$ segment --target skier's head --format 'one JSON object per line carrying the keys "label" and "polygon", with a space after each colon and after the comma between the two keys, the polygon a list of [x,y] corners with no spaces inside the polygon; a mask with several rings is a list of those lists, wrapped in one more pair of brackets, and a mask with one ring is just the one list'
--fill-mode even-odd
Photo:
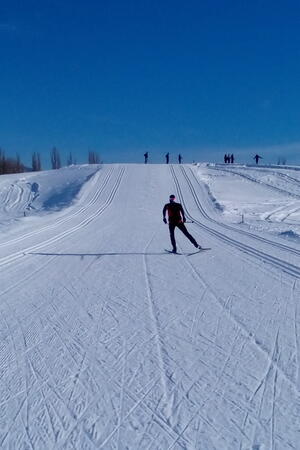
{"label": "skier's head", "polygon": [[169,198],[170,202],[174,202],[176,198],[174,194],[171,194]]}

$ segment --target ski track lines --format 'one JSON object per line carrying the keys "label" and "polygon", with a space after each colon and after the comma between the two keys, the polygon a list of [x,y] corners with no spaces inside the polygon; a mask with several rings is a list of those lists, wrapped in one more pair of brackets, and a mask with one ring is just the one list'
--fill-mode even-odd
{"label": "ski track lines", "polygon": [[[230,313],[230,319],[235,321],[236,323],[248,337],[248,338],[265,356],[269,362],[269,367],[272,368],[272,374],[273,372],[275,377],[274,386],[274,398],[273,405],[275,405],[276,388],[275,383],[276,385],[279,374],[282,380],[282,376],[290,387],[295,392],[298,397],[299,393],[298,383],[293,381],[291,378],[285,371],[278,363],[279,359],[278,352],[271,355],[253,339],[251,332],[245,328],[246,327],[233,317]],[[192,269],[197,275],[203,284],[212,292],[214,297],[216,301],[221,302],[218,298],[217,294],[213,293],[213,289],[206,283],[187,257],[186,259],[187,263],[189,264]],[[298,348],[297,342],[298,340],[297,329],[295,329],[295,348]],[[181,196],[182,194],[180,188],[178,190],[179,196],[184,204],[183,198]],[[296,281],[295,280],[292,291],[293,295],[295,290]],[[297,321],[295,317],[294,324],[296,328]],[[283,323],[285,323],[285,319],[283,317]],[[274,422],[272,427],[274,431]],[[290,448],[294,448],[292,444]],[[270,448],[276,448],[271,446]],[[286,312],[284,316],[286,316]]]}
{"label": "ski track lines", "polygon": [[[218,231],[214,228],[211,227],[200,222],[189,214],[185,204],[180,185],[176,174],[173,167],[170,166],[171,171],[174,178],[175,185],[178,192],[187,211],[187,217],[194,221],[195,224],[202,228],[210,234],[218,238],[224,243],[226,243],[243,252],[258,258],[287,273],[297,278],[300,278],[300,268],[297,266],[255,248],[226,235],[222,232]],[[251,234],[244,231],[240,231],[235,228],[218,222],[210,218],[203,209],[193,186],[186,174],[183,172],[184,175],[191,192],[200,212],[204,218],[222,227],[238,233],[245,234],[252,238]],[[287,250],[292,253],[299,255],[299,250],[293,249],[282,244],[277,244],[263,238],[259,238],[257,239],[281,249]]]}
{"label": "ski track lines", "polygon": [[[218,221],[210,217],[206,212],[201,205],[199,207],[203,216],[211,222],[216,224],[222,227],[222,228],[230,230],[245,236],[248,236],[253,239],[269,245],[275,248],[287,251],[288,252],[300,256],[300,250],[278,242],[275,242],[271,240],[261,236],[239,228]],[[201,189],[201,185],[199,181],[192,170],[190,168],[190,175]],[[183,168],[182,168],[184,176],[188,180],[187,174]],[[191,184],[190,180],[189,181]],[[195,194],[197,197],[196,193]]]}
{"label": "ski track lines", "polygon": [[[266,186],[281,193],[300,199],[300,195],[282,188],[277,187],[273,185],[257,179],[241,172],[238,172],[230,169],[214,167],[210,167],[211,169],[216,170],[222,171],[236,175],[249,180],[255,183],[261,184]],[[300,211],[300,207],[298,206],[291,209],[291,205],[285,205],[268,214],[265,218],[265,220],[270,221],[272,216],[276,217],[280,211],[282,213],[279,217],[280,222],[284,222],[287,219],[294,214],[298,213]],[[299,189],[300,185],[300,180],[283,173],[279,172],[270,171],[263,169],[259,169],[259,170],[268,174],[270,173],[284,179],[286,181],[291,182],[293,186]],[[286,213],[284,211],[287,209]]]}
{"label": "ski track lines", "polygon": [[[223,301],[203,277],[195,262],[186,256],[175,258],[163,256],[153,258],[147,253],[157,242],[160,234],[156,231],[148,240],[142,255],[131,259],[136,262],[131,268],[118,258],[101,260],[96,272],[89,271],[85,274],[71,273],[60,284],[53,278],[53,291],[38,308],[29,305],[23,314],[15,302],[13,307],[0,305],[0,332],[6,330],[6,340],[0,343],[0,380],[3,367],[2,361],[6,361],[7,373],[5,396],[0,403],[0,422],[6,425],[0,433],[0,447],[37,450],[52,448],[65,450],[79,448],[171,450],[247,450],[296,448],[295,444],[282,441],[277,422],[286,386],[293,394],[300,383],[294,381],[281,362],[281,341],[285,328],[274,330],[275,340],[269,351],[259,344],[244,324],[235,316],[230,298]],[[283,309],[279,303],[276,317],[282,314],[284,322],[293,318],[295,346],[298,355],[296,279],[287,302]],[[166,288],[166,274],[174,276],[174,271],[190,279],[192,284],[182,288],[176,283],[168,288],[169,298],[160,291]],[[236,367],[247,369],[247,354],[250,350],[262,366],[257,373],[249,366],[250,374],[236,371]],[[135,285],[123,292],[121,288],[127,284],[119,282],[128,276],[137,276],[143,283],[135,295]],[[104,285],[93,283],[95,277],[109,261],[114,261]],[[287,412],[295,410],[298,404],[294,400]],[[2,350],[1,345],[10,347],[10,355]],[[248,399],[240,385],[253,395]],[[168,265],[173,265],[168,273],[161,270]],[[296,418],[292,430],[296,437]],[[57,357],[50,358],[54,349]],[[178,351],[177,346],[188,354]],[[5,413],[9,419],[4,423]],[[261,378],[251,378],[254,374]]]}
{"label": "ski track lines", "polygon": [[[111,168],[105,177],[101,185],[98,190],[92,189],[99,181],[101,175],[101,169],[99,169],[93,177],[93,179],[89,181],[89,189],[87,193],[80,199],[80,204],[75,206],[75,211],[69,210],[57,219],[54,220],[54,223],[38,229],[33,232],[29,232],[22,235],[16,238],[0,243],[0,248],[4,247],[20,242],[33,236],[36,236],[41,233],[49,231],[53,229],[59,228],[62,224],[66,223],[83,213],[91,206],[95,203],[104,189],[107,185],[111,177],[114,170],[115,169]],[[91,189],[93,194],[92,199],[88,199]],[[78,210],[78,206],[80,206]]]}
{"label": "ski track lines", "polygon": [[[297,385],[279,364],[279,355],[278,342],[279,328],[276,335],[274,349],[271,354],[258,343],[251,332],[233,315],[228,307],[226,302],[222,301],[214,291],[214,289],[207,283],[187,257],[185,257],[185,261],[194,273],[203,287],[205,288],[204,293],[209,292],[215,301],[219,304],[228,320],[238,327],[240,334],[239,338],[244,337],[245,343],[253,347],[255,351],[259,351],[268,363],[268,368],[266,374],[252,396],[249,400],[249,406],[253,403],[258,392],[261,392],[261,397],[258,417],[247,407],[243,426],[240,430],[241,434],[246,438],[248,442],[259,442],[260,439],[251,439],[244,431],[247,420],[253,421],[258,424],[260,428],[265,426],[259,416],[271,417],[271,422],[272,444],[269,448],[275,448],[274,443],[274,413],[278,375],[281,377],[281,382],[287,383],[294,392],[299,398],[299,390]],[[270,380],[271,376],[274,377],[273,386],[272,405],[272,411],[268,410],[262,414],[262,403],[265,402],[265,391],[271,387],[266,382]],[[220,375],[213,388],[213,393],[217,394],[217,387],[228,363],[234,355],[232,349],[227,357]],[[204,402],[191,419],[184,431],[185,431],[198,414],[205,411],[204,404],[206,407],[209,400]],[[297,349],[297,333],[295,330],[295,345]],[[287,314],[285,311],[282,323],[285,324],[285,318]],[[295,289],[295,282],[292,289],[292,295]],[[261,386],[265,386],[262,392]],[[244,445],[240,449],[245,448]],[[288,306],[286,304],[286,311]]]}
{"label": "ski track lines", "polygon": [[[273,394],[269,394],[270,387],[268,383],[268,397],[272,397],[272,410],[264,412],[264,417],[270,417],[271,424],[270,427],[270,448],[275,448],[275,439],[274,435],[275,425],[275,408],[278,389],[278,377],[280,376],[281,385],[287,382],[289,386],[299,398],[299,390],[297,385],[279,364],[279,359],[280,355],[278,347],[278,339],[279,329],[277,332],[274,349],[272,354],[270,354],[260,345],[256,341],[253,337],[252,333],[242,324],[225,308],[224,311],[229,320],[234,322],[242,332],[248,342],[262,354],[264,355],[267,361],[269,361],[269,367],[264,380],[255,391],[249,403],[251,404],[257,392],[261,390],[262,383],[266,386],[262,393],[261,402],[265,402],[267,384],[265,384],[272,374],[273,384]],[[200,282],[213,296],[220,306],[225,305],[218,297],[212,288],[200,275],[197,270],[187,257],[185,257],[186,262],[198,278]],[[251,439],[241,430],[242,434],[253,443],[261,441],[259,439],[254,437]],[[254,417],[251,417],[251,421],[257,422],[262,413],[260,411],[258,418]],[[244,422],[244,428],[249,417],[250,411],[248,411]],[[202,405],[191,420],[192,421],[200,411],[204,409]],[[297,348],[297,330],[295,330],[296,350]],[[260,428],[265,426],[260,419],[259,424]],[[183,201],[181,194],[178,190],[179,198]],[[294,293],[296,281],[294,283],[292,291]],[[227,361],[232,357],[229,354]],[[290,447],[295,448],[291,443]],[[287,317],[285,311],[284,317]],[[285,323],[285,319],[283,318],[283,323]],[[280,439],[279,435],[276,439]],[[224,368],[227,363],[225,362]],[[246,447],[242,446],[241,449]],[[295,321],[295,327],[297,322]]]}
{"label": "ski track lines", "polygon": [[[22,258],[29,253],[32,253],[42,249],[51,244],[56,243],[88,225],[96,218],[101,215],[104,211],[112,202],[120,185],[125,169],[123,168],[120,170],[116,180],[108,197],[104,204],[99,207],[98,209],[76,225],[67,229],[66,231],[62,232],[51,238],[49,238],[37,245],[25,248],[23,250],[2,258],[0,260],[0,267],[6,266],[13,263]],[[98,191],[92,204],[96,204],[99,196],[99,192]],[[86,212],[85,208],[81,213]]]}
{"label": "ski track lines", "polygon": [[294,202],[292,206],[291,204],[282,206],[271,212],[267,214],[264,218],[264,220],[269,221],[271,221],[271,217],[273,217],[273,221],[277,219],[277,221],[284,222],[293,215],[299,212],[300,210],[300,206],[292,207],[296,204]]}
{"label": "ski track lines", "polygon": [[[23,184],[28,185],[28,183],[18,181],[10,185],[3,199],[2,203],[4,211],[9,212],[12,210],[19,210],[23,212],[29,205],[32,198],[32,192]],[[3,195],[0,193],[0,200],[2,200]],[[25,197],[26,193],[28,194],[26,199]]]}
{"label": "ski track lines", "polygon": [[282,188],[280,188],[271,184],[261,180],[257,180],[257,179],[247,174],[244,174],[240,172],[234,170],[217,167],[210,167],[210,169],[220,171],[222,171],[226,173],[231,173],[242,178],[244,178],[252,182],[263,185],[274,190],[283,194],[288,195],[295,198],[300,199],[300,194],[298,194],[294,193]]}
{"label": "ski track lines", "polygon": [[[272,241],[264,237],[257,235],[245,230],[242,230],[233,226],[218,221],[212,218],[206,213],[201,206],[201,212],[204,217],[213,223],[222,226],[222,228],[227,229],[233,231],[242,235],[248,236],[253,239],[270,245],[276,248],[280,249],[285,250],[290,253],[300,256],[300,250],[294,248],[284,244],[277,242]],[[192,170],[190,169],[191,176],[194,180],[199,187],[200,183]],[[185,169],[182,168],[182,172],[188,182],[188,177],[186,173]],[[194,188],[194,192],[196,196],[196,194]]]}

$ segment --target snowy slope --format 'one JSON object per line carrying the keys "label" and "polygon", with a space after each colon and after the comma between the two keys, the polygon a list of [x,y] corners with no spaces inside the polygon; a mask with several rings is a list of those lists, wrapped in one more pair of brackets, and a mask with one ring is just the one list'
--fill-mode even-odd
{"label": "snowy slope", "polygon": [[[26,217],[0,235],[1,300],[0,305],[0,448],[37,449],[232,449],[272,449],[299,448],[300,413],[300,312],[299,308],[300,244],[296,238],[291,242],[274,232],[279,216],[264,217],[275,205],[261,207],[259,198],[272,194],[272,202],[284,202],[283,198],[297,200],[297,186],[275,173],[267,184],[258,183],[260,174],[250,168],[236,168],[238,175],[223,168],[155,165],[112,165],[103,167],[87,180],[74,201],[67,200],[68,207],[51,214],[38,213],[33,217]],[[191,256],[167,254],[163,248],[170,248],[167,226],[163,224],[161,210],[170,193],[175,193],[183,205],[191,224],[186,225],[200,244],[212,249]],[[194,250],[191,244],[177,231],[178,248],[186,254]],[[241,225],[237,218],[247,206],[254,214]],[[299,222],[295,213],[289,225],[296,233]],[[225,199],[221,188],[225,175],[228,180]],[[238,178],[238,196],[233,193]],[[6,209],[16,200],[11,196]]]}
{"label": "snowy slope", "polygon": [[97,171],[99,166],[95,165],[83,165],[81,166],[72,166],[53,171],[34,172],[18,174],[2,175],[0,178],[0,231],[4,229],[7,230],[6,224],[12,225],[17,223],[21,217],[34,215],[38,213],[40,215],[54,211],[58,211],[70,205],[74,200],[85,182]]}
{"label": "snowy slope", "polygon": [[284,238],[300,241],[300,168],[283,167],[279,168],[269,167],[251,167],[235,165],[199,165],[197,174],[201,181],[206,185],[208,192],[213,199],[217,198],[223,214],[223,220],[231,222],[243,222],[254,229],[279,234]]}

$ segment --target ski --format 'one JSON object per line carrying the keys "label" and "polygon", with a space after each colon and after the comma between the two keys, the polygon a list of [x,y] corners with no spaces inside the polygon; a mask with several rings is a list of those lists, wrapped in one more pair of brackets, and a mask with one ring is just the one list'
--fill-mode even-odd
{"label": "ski", "polygon": [[176,255],[182,255],[182,253],[176,252],[170,251],[172,250],[165,249],[164,248],[165,252]]}
{"label": "ski", "polygon": [[172,251],[167,249],[163,249],[166,250],[164,251],[171,254],[180,255],[191,256],[198,253],[201,253],[202,251],[211,250],[211,248],[201,248],[194,252],[186,253],[181,253],[177,252],[175,253]]}
{"label": "ski", "polygon": [[198,251],[192,252],[187,254],[187,256],[191,256],[195,254],[201,253],[202,251],[211,250],[211,248],[201,248],[197,250]]}

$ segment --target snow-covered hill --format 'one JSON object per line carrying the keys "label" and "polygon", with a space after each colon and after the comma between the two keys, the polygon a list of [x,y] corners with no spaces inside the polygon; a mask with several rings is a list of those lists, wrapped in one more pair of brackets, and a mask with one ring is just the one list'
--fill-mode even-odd
{"label": "snow-covered hill", "polygon": [[72,166],[53,171],[33,172],[19,174],[3,175],[0,178],[0,231],[4,229],[3,225],[14,221],[18,221],[21,217],[47,213],[54,211],[58,211],[70,205],[76,198],[82,186],[98,169],[99,165],[83,165],[81,166]]}
{"label": "snow-covered hill", "polygon": [[[0,297],[0,448],[7,449],[211,449],[299,449],[300,409],[300,323],[299,294],[300,263],[299,172],[291,169],[260,168],[218,165],[180,166],[119,164],[99,168],[77,167],[57,171],[0,177],[0,260],[1,280]],[[177,230],[178,247],[182,255],[170,255],[163,249],[170,248],[168,228],[162,221],[162,207],[173,192],[186,210],[189,232],[208,250],[195,254],[189,241]]]}

